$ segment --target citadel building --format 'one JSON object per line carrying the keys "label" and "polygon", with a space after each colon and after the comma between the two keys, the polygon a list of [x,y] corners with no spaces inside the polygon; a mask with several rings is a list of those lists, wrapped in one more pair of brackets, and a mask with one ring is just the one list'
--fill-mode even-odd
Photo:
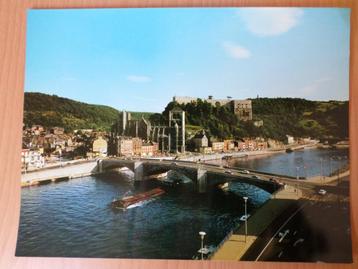
{"label": "citadel building", "polygon": [[[243,100],[231,99],[233,98],[229,97],[226,99],[214,99],[213,96],[208,96],[208,98],[204,99],[200,99],[207,102],[213,105],[214,107],[217,103],[223,106],[227,106],[231,109],[233,113],[237,115],[240,120],[245,121],[252,120],[252,104],[251,100]],[[173,96],[173,101],[178,103],[179,104],[185,104],[193,102],[197,102],[197,98],[193,97],[181,96]]]}

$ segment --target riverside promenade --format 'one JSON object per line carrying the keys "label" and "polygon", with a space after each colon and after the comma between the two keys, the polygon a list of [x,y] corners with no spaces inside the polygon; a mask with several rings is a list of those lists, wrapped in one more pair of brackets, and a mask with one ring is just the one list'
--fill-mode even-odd
{"label": "riverside promenade", "polygon": [[196,162],[199,161],[203,162],[208,161],[222,160],[222,159],[227,157],[236,158],[242,158],[252,156],[267,156],[278,153],[284,153],[286,149],[281,149],[279,150],[268,150],[246,151],[239,151],[219,153],[205,154],[197,154],[193,156],[183,156],[179,158],[179,160]]}
{"label": "riverside promenade", "polygon": [[95,169],[98,163],[94,160],[85,162],[77,163],[73,163],[63,164],[63,166],[52,167],[40,169],[38,170],[25,173],[22,173],[21,178],[21,186],[23,187],[37,185],[44,183],[54,182],[64,180],[91,175],[96,173]]}
{"label": "riverside promenade", "polygon": [[265,231],[267,227],[294,204],[301,199],[303,195],[301,190],[289,185],[285,185],[282,189],[273,194],[271,198],[250,217],[247,222],[248,230],[247,236],[245,241],[245,226],[243,221],[237,230],[235,230],[225,238],[214,254],[209,258],[212,260],[240,260],[246,252],[260,235]]}

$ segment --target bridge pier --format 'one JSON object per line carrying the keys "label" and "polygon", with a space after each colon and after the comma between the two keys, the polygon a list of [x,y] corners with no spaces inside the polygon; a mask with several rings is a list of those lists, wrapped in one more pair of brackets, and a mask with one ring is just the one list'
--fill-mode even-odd
{"label": "bridge pier", "polygon": [[206,192],[207,182],[207,170],[200,168],[198,168],[197,173],[197,179],[198,189],[199,193],[203,193]]}
{"label": "bridge pier", "polygon": [[103,171],[103,167],[102,160],[97,160],[97,171],[98,173],[102,173]]}
{"label": "bridge pier", "polygon": [[139,161],[135,161],[134,164],[134,177],[135,181],[142,181],[144,178],[143,174],[144,172],[143,166],[143,162]]}

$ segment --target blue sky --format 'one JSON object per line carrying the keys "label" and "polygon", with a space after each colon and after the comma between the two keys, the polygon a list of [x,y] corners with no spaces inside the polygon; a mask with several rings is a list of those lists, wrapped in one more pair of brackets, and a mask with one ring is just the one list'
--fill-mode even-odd
{"label": "blue sky", "polygon": [[278,8],[155,8],[151,9],[108,9],[28,10],[25,91],[34,91],[57,95],[89,103],[109,105],[121,110],[161,112],[174,95],[185,96],[205,97],[212,95],[217,98],[229,96],[240,99],[260,97],[300,97],[313,100],[347,100],[349,95],[349,54],[350,10],[331,8],[322,9]]}

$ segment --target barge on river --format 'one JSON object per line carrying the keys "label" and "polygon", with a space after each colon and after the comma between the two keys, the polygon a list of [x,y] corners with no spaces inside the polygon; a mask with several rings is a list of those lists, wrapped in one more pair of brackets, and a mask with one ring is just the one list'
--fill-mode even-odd
{"label": "barge on river", "polygon": [[165,193],[164,189],[158,188],[151,189],[152,190],[134,195],[128,196],[126,196],[117,200],[116,199],[111,202],[112,206],[117,208],[126,209],[129,207],[139,203],[147,201],[159,196]]}

